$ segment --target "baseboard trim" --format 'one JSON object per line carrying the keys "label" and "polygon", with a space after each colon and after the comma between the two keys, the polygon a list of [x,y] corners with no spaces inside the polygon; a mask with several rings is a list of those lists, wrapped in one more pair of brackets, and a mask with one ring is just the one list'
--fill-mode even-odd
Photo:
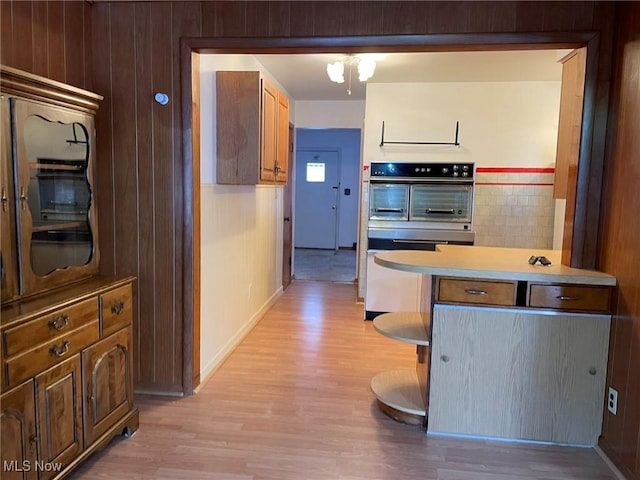
{"label": "baseboard trim", "polygon": [[614,463],[600,447],[601,446],[595,445],[594,449],[607,465],[614,474],[618,480],[628,480],[626,476],[622,473]]}

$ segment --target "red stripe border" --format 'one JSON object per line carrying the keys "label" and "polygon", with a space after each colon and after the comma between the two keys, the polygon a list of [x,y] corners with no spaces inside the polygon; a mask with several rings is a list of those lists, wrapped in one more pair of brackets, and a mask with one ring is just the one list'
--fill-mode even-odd
{"label": "red stripe border", "polygon": [[499,186],[553,186],[553,183],[533,183],[519,182],[521,183],[513,182],[475,182],[475,186],[494,186],[498,185]]}
{"label": "red stripe border", "polygon": [[548,168],[528,167],[476,167],[476,173],[538,173],[553,174],[556,170],[552,167]]}

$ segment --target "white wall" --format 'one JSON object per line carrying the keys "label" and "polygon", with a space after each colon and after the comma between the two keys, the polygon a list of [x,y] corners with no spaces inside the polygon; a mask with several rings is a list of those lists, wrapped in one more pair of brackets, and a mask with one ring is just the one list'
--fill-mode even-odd
{"label": "white wall", "polygon": [[296,128],[356,128],[361,129],[363,126],[365,111],[365,101],[295,101],[295,123]]}
{"label": "white wall", "polygon": [[282,292],[283,204],[283,188],[274,186],[231,186],[215,184],[216,143],[215,136],[215,70],[259,70],[266,74],[261,66],[253,57],[245,55],[200,55],[201,159],[201,339],[200,373],[202,379],[215,370]]}
{"label": "white wall", "polygon": [[[364,167],[372,161],[408,161],[475,162],[477,167],[554,167],[560,91],[560,82],[451,82],[441,83],[367,84],[367,91],[363,152]],[[385,121],[385,141],[440,142],[453,142],[455,135],[455,123],[459,120],[459,147],[446,146],[390,145],[380,146],[382,125]],[[368,199],[368,171],[364,171],[362,178],[360,245],[366,247]],[[359,254],[359,296],[364,296],[366,273],[366,248],[361,248]]]}
{"label": "white wall", "polygon": [[[451,82],[447,83],[401,84],[368,84],[367,92],[363,155],[365,162],[390,160],[401,161],[472,161],[478,166],[553,166],[555,159],[560,88],[560,82]],[[380,146],[382,121],[385,121],[385,141],[453,141],[456,121],[460,122],[459,147],[425,146]]]}

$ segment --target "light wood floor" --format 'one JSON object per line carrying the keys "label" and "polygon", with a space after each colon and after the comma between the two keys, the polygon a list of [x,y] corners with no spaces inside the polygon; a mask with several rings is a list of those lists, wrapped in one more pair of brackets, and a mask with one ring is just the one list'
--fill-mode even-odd
{"label": "light wood floor", "polygon": [[593,449],[520,444],[425,435],[419,427],[398,423],[380,412],[369,389],[370,378],[381,370],[415,366],[415,347],[384,337],[373,330],[372,323],[362,321],[362,306],[354,303],[355,285],[299,281],[294,283],[196,396],[182,399],[138,398],[140,429],[132,438],[115,440],[108,448],[92,457],[68,478],[75,479],[160,479],[173,480],[226,479],[325,480],[329,479],[450,480],[611,480],[616,478]]}

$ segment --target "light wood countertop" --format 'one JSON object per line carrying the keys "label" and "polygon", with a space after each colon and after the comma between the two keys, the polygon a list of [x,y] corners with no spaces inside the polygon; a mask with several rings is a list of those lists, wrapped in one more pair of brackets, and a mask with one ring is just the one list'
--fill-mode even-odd
{"label": "light wood countertop", "polygon": [[[548,283],[579,284],[607,286],[616,286],[616,278],[601,272],[568,267],[561,264],[561,252],[552,250],[450,245],[438,245],[436,251],[418,251],[400,250],[380,252],[375,255],[375,263],[388,268],[415,273],[470,278],[536,281]],[[530,265],[527,260],[533,255],[545,256],[553,263],[549,266]]]}

